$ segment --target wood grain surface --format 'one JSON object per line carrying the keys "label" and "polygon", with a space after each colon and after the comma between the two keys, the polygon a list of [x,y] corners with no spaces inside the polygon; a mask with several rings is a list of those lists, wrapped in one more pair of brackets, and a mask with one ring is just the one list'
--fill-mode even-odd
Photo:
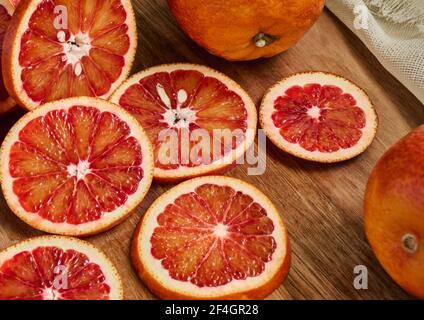
{"label": "wood grain surface", "polygon": [[[269,142],[267,148],[267,170],[263,176],[247,176],[247,166],[239,166],[227,174],[251,182],[269,195],[281,212],[290,234],[293,248],[293,261],[290,274],[278,291],[271,295],[269,299],[409,299],[408,295],[394,283],[379,265],[365,239],[363,225],[363,195],[368,176],[376,162],[387,148],[411,130],[424,122],[424,108],[417,99],[384,69],[360,41],[327,10],[315,26],[297,46],[273,59],[242,63],[231,63],[212,56],[189,40],[179,29],[169,11],[165,0],[138,0],[133,2],[138,22],[139,44],[134,72],[162,63],[185,62],[204,64],[221,71],[239,82],[250,94],[258,106],[266,90],[278,80],[292,73],[310,70],[330,71],[351,79],[366,90],[376,106],[380,119],[380,126],[377,138],[370,148],[361,156],[345,163],[330,165],[315,164],[297,159],[281,152]],[[105,251],[118,268],[124,282],[126,299],[154,299],[142,284],[132,268],[129,256],[130,241],[137,223],[150,204],[170,186],[154,185],[144,202],[128,220],[112,230],[87,240]],[[18,220],[7,207],[3,198],[0,198],[0,250],[27,237],[41,234]],[[353,286],[354,275],[353,270],[356,265],[365,265],[369,272],[369,289],[358,291]],[[24,111],[17,110],[1,118],[1,138]]]}

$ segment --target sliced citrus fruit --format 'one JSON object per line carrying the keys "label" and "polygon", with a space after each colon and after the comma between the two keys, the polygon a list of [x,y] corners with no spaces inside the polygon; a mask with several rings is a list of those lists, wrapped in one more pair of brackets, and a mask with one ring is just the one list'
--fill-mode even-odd
{"label": "sliced citrus fruit", "polygon": [[[0,0],[0,55],[2,55],[2,47],[5,34],[10,22],[14,9],[9,0]],[[8,111],[13,108],[16,104],[15,102],[9,95],[4,84],[3,79],[0,71],[0,114],[4,113]]]}
{"label": "sliced citrus fruit", "polygon": [[67,99],[49,103],[25,115],[11,130],[6,137],[1,150],[1,181],[4,195],[9,206],[16,215],[35,228],[49,233],[82,236],[95,234],[110,228],[124,220],[143,199],[151,184],[154,166],[152,148],[145,132],[134,118],[122,109],[108,102],[95,98],[81,97]]}
{"label": "sliced citrus fruit", "polygon": [[6,87],[14,99],[30,110],[50,101],[77,96],[89,96],[108,98],[129,74],[134,58],[137,42],[136,24],[130,0],[48,0],[33,0],[20,3],[12,19],[11,26],[5,36],[3,62]]}
{"label": "sliced citrus fruit", "polygon": [[[113,94],[111,101],[121,106],[135,116],[147,132],[153,145],[155,156],[155,177],[156,181],[171,182],[223,171],[229,168],[253,144],[257,127],[257,113],[254,103],[245,91],[236,83],[227,77],[214,70],[203,66],[188,64],[173,64],[154,67],[139,73],[128,80]],[[174,135],[176,139],[168,138]],[[169,144],[173,148],[170,152]]]}
{"label": "sliced citrus fruit", "polygon": [[30,239],[17,244],[0,253],[0,300],[123,300],[123,292],[121,280],[115,268],[107,257],[99,250],[90,244],[74,238],[54,236],[45,236]]}
{"label": "sliced citrus fruit", "polygon": [[187,181],[175,187],[155,201],[145,214],[134,236],[132,248],[132,261],[139,275],[149,289],[158,296],[165,299],[256,299],[263,298],[279,287],[289,271],[291,255],[288,236],[284,225],[276,208],[264,194],[251,185],[236,179],[219,176],[208,176]]}
{"label": "sliced citrus fruit", "polygon": [[286,152],[301,158],[318,162],[337,162],[350,159],[364,152],[374,139],[378,125],[378,120],[376,112],[368,96],[364,91],[348,80],[336,75],[320,72],[308,72],[293,75],[283,80],[270,89],[263,100],[260,112],[260,122],[266,134],[273,143]]}

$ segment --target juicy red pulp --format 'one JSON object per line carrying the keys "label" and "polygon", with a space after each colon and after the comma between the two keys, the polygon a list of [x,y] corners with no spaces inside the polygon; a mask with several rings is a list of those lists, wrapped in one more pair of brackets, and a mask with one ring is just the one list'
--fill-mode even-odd
{"label": "juicy red pulp", "polygon": [[56,223],[81,224],[100,219],[106,213],[111,212],[125,203],[130,195],[135,193],[143,176],[141,147],[136,139],[130,135],[130,127],[117,116],[108,112],[101,112],[96,108],[76,106],[67,110],[55,110],[31,121],[19,132],[19,140],[11,147],[9,166],[13,182],[13,190],[24,210],[37,214],[43,218]]}
{"label": "juicy red pulp", "polygon": [[361,130],[366,126],[365,112],[357,106],[357,102],[352,95],[343,92],[339,87],[331,85],[309,84],[302,87],[300,86],[295,86],[288,89],[285,94],[277,99],[274,104],[274,111],[272,118],[275,126],[280,129],[281,136],[290,143],[298,144],[305,149],[312,152],[317,151],[327,153],[335,152],[341,149],[345,149],[350,148],[356,145],[363,135]]}
{"label": "juicy red pulp", "polygon": [[157,220],[159,225],[154,231],[151,241],[153,257],[162,261],[162,266],[169,271],[169,275],[174,279],[181,281],[188,281],[199,287],[218,287],[229,283],[233,280],[239,280],[257,276],[264,272],[266,263],[272,260],[272,256],[276,248],[276,243],[272,235],[274,228],[274,224],[267,216],[265,209],[250,197],[229,187],[208,184],[198,187],[195,191],[180,196],[159,215]]}
{"label": "juicy red pulp", "polygon": [[[220,159],[244,141],[244,134],[247,130],[247,124],[248,114],[244,102],[241,97],[216,78],[206,76],[200,72],[192,70],[177,70],[172,72],[159,72],[143,78],[136,84],[130,86],[120,98],[119,104],[136,118],[146,131],[154,147],[156,167],[166,170],[177,169],[182,166],[195,167],[206,163],[204,159]],[[229,142],[215,137],[220,147],[218,151],[212,138],[209,148],[211,154],[204,158],[203,149],[193,153],[197,141],[187,141],[187,137],[196,129],[203,129],[212,137],[213,129],[228,129],[230,133],[239,131],[241,133]],[[167,132],[167,130],[175,132],[178,137],[178,156],[177,163],[168,164],[159,161],[163,145],[170,141],[160,141],[159,136],[161,132]],[[183,152],[194,156],[184,163]],[[165,119],[166,114],[173,110],[172,119]],[[163,88],[162,97],[159,93],[158,88]],[[193,114],[192,118],[187,117],[187,114]]]}
{"label": "juicy red pulp", "polygon": [[109,299],[110,288],[100,267],[96,264],[91,262],[86,255],[74,250],[65,250],[55,247],[39,247],[31,251],[24,251],[17,254],[12,258],[4,262],[0,267],[0,300],[45,300],[49,299],[66,300],[104,300]]}

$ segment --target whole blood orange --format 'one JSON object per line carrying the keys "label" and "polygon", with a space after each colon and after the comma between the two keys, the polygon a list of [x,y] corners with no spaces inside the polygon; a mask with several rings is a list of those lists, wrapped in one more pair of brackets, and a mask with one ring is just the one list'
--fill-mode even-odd
{"label": "whole blood orange", "polygon": [[31,110],[46,102],[76,96],[89,96],[108,98],[127,77],[131,69],[137,44],[136,24],[130,0],[31,0],[20,3],[13,17],[4,41],[4,51],[2,62],[4,79],[7,90],[19,104]]}
{"label": "whole blood orange", "polygon": [[79,97],[52,102],[34,110],[20,119],[7,135],[1,149],[1,184],[6,201],[13,212],[24,221],[36,229],[56,234],[83,236],[95,234],[108,229],[124,220],[142,201],[151,184],[153,176],[153,154],[151,145],[144,131],[135,119],[121,108],[103,100],[86,97]]}
{"label": "whole blood orange", "polygon": [[421,126],[388,150],[378,162],[369,179],[365,196],[365,225],[367,237],[376,256],[389,275],[403,288],[411,294],[424,300],[424,164],[424,126]]}
{"label": "whole blood orange", "polygon": [[132,248],[132,260],[139,275],[149,289],[160,298],[169,299],[259,299],[265,297],[279,287],[289,271],[291,254],[288,236],[278,210],[264,194],[251,185],[236,179],[219,176],[208,176],[194,179],[183,183],[172,189],[153,203],[142,219],[134,236]]}
{"label": "whole blood orange", "polygon": [[[146,131],[153,145],[155,156],[155,180],[162,182],[173,182],[207,174],[222,172],[233,165],[246,151],[254,142],[257,126],[257,112],[254,103],[245,91],[236,83],[224,75],[207,67],[190,64],[173,64],[150,68],[133,76],[128,80],[113,94],[111,101],[131,113],[140,123]],[[175,139],[170,140],[174,134]]]}
{"label": "whole blood orange", "polygon": [[229,0],[225,1],[207,0],[168,0],[171,9],[177,21],[182,28],[194,41],[214,54],[230,60],[251,60],[262,57],[271,57],[288,49],[297,43],[311,27],[320,15],[324,6],[325,0]]}
{"label": "whole blood orange", "polygon": [[[14,9],[9,0],[0,0],[0,55],[2,55],[2,50],[4,37],[7,29],[9,25]],[[10,96],[6,89],[4,84],[2,75],[0,73],[0,114],[4,113],[8,111],[13,108],[16,104],[14,100]]]}
{"label": "whole blood orange", "polygon": [[308,72],[293,75],[286,78],[270,89],[263,99],[260,111],[260,121],[263,129],[272,142],[284,151],[301,158],[313,161],[326,163],[337,162],[350,159],[365,151],[375,137],[378,125],[378,118],[373,105],[365,92],[347,79],[332,74],[320,72]]}
{"label": "whole blood orange", "polygon": [[0,253],[0,300],[123,300],[123,292],[121,280],[115,268],[107,257],[99,250],[90,244],[80,240],[72,238],[55,236],[44,236],[26,240],[11,247]]}

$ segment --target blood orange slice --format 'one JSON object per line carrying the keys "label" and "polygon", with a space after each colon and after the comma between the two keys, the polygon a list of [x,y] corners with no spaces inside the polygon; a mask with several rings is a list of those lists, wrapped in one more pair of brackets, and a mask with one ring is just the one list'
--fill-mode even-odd
{"label": "blood orange slice", "polygon": [[5,38],[4,46],[3,65],[6,87],[14,99],[30,110],[50,101],[77,96],[93,96],[107,99],[127,77],[133,63],[137,42],[136,25],[131,0],[32,0],[21,3],[17,9]]}
{"label": "blood orange slice", "polygon": [[136,120],[121,108],[103,100],[85,97],[61,100],[47,104],[25,115],[11,130],[5,139],[1,151],[1,181],[4,194],[9,206],[16,215],[35,228],[49,233],[84,236],[99,233],[123,221],[143,199],[149,188],[153,177],[153,153],[147,136]]}
{"label": "blood orange slice", "polygon": [[[0,55],[2,55],[2,47],[5,34],[10,22],[14,9],[12,5],[10,4],[9,0],[0,0]],[[16,104],[14,100],[10,96],[6,89],[3,80],[3,78],[0,74],[0,114],[4,113],[8,111],[13,108]]]}
{"label": "blood orange slice", "polygon": [[17,244],[0,253],[0,300],[123,300],[123,292],[121,280],[115,268],[107,257],[95,247],[88,243],[74,238],[51,236],[45,236],[30,239]]}
{"label": "blood orange slice", "polygon": [[260,112],[260,121],[265,132],[271,141],[283,150],[298,157],[318,162],[337,162],[350,159],[362,153],[371,143],[375,137],[378,125],[377,115],[373,106],[366,93],[351,82],[341,77],[331,74],[319,72],[311,72],[293,75],[283,80],[269,90],[264,98]]}
{"label": "blood orange slice", "polygon": [[264,194],[254,187],[240,180],[219,176],[208,176],[194,179],[183,183],[172,189],[155,201],[144,216],[134,236],[132,250],[132,260],[141,278],[149,289],[158,296],[165,299],[255,299],[264,298],[280,285],[289,271],[291,255],[288,236],[284,225],[276,208]]}
{"label": "blood orange slice", "polygon": [[[257,127],[257,113],[254,103],[245,91],[236,83],[227,77],[214,70],[203,66],[188,64],[175,64],[155,67],[144,71],[130,78],[113,94],[111,101],[119,105],[134,115],[147,132],[153,145],[156,163],[154,176],[157,181],[172,182],[194,177],[223,171],[229,168],[253,144]],[[174,140],[166,138],[173,135],[177,138]],[[167,147],[171,145],[172,151]]]}

